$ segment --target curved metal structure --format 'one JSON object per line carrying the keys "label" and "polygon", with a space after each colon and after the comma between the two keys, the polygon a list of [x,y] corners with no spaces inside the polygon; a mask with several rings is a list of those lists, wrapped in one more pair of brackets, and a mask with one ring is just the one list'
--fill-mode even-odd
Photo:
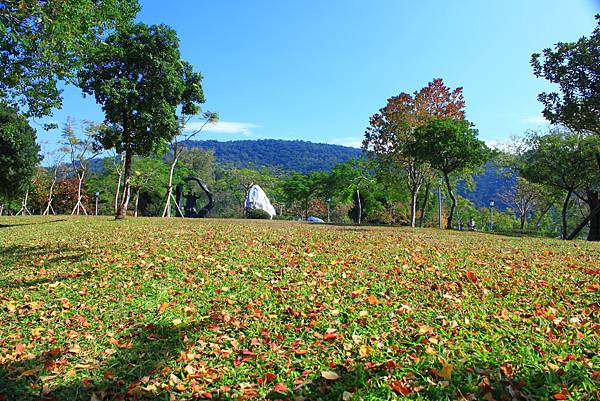
{"label": "curved metal structure", "polygon": [[[197,207],[196,202],[201,196],[196,194],[191,191],[187,194],[183,194],[183,183],[176,186],[176,198],[178,207],[176,213],[177,217],[203,218],[207,216],[210,211],[214,206],[213,194],[203,180],[197,177],[191,176],[184,177],[185,182],[195,181],[199,185],[206,195],[208,199],[208,203],[203,208],[199,209]],[[182,204],[185,197],[185,205]],[[184,215],[181,215],[183,211]]]}

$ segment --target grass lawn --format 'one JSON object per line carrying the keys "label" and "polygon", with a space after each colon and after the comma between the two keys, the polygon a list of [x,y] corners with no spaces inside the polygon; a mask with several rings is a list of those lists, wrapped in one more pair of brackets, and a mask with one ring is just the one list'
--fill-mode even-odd
{"label": "grass lawn", "polygon": [[196,399],[385,400],[394,398],[449,400],[600,400],[600,244],[423,229],[343,227],[287,222],[132,218],[118,223],[108,218],[29,217],[25,218],[0,218],[0,400],[181,400]]}

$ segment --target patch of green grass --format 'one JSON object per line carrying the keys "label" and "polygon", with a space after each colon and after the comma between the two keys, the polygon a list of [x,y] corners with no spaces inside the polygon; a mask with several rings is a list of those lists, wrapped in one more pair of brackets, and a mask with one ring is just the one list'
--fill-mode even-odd
{"label": "patch of green grass", "polygon": [[0,400],[202,399],[383,400],[396,398],[454,400],[594,400],[600,398],[599,316],[600,297],[598,244],[425,229],[318,226],[295,222],[161,219],[51,218],[0,218]]}

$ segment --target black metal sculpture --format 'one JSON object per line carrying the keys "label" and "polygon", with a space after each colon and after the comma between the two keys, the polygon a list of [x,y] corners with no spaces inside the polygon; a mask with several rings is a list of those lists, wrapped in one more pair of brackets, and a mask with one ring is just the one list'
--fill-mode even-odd
{"label": "black metal sculpture", "polygon": [[[176,190],[176,199],[178,207],[176,213],[177,217],[202,218],[206,217],[210,211],[214,206],[213,194],[205,183],[200,178],[192,176],[187,176],[183,180],[187,182],[194,181],[198,183],[198,184],[205,193],[208,199],[208,203],[202,208],[198,209],[196,202],[201,196],[193,193],[191,188],[189,193],[185,194],[183,192],[184,185],[182,184],[177,185]],[[183,200],[185,197],[185,207],[183,204]],[[181,215],[183,211],[184,216]]]}

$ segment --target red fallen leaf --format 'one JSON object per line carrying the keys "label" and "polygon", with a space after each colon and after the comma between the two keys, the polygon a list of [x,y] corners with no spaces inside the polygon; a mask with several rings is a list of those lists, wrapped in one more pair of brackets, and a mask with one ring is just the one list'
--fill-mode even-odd
{"label": "red fallen leaf", "polygon": [[371,295],[370,294],[367,298],[367,302],[371,305],[375,305],[379,302],[377,298],[375,296]]}
{"label": "red fallen leaf", "polygon": [[118,346],[119,345],[119,341],[114,338],[113,339],[112,337],[108,340],[109,344]]}
{"label": "red fallen leaf", "polygon": [[410,395],[411,391],[403,382],[399,380],[395,380],[390,383],[390,387],[391,387],[393,391],[401,395],[405,396]]}
{"label": "red fallen leaf", "polygon": [[567,399],[568,393],[568,392],[567,388],[563,387],[561,391],[558,393],[554,394],[554,399],[559,400],[563,400]]}
{"label": "red fallen leaf", "polygon": [[15,349],[16,353],[21,354],[25,351],[25,345],[20,343],[15,346]]}
{"label": "red fallen leaf", "polygon": [[474,283],[477,281],[477,278],[475,273],[470,271],[467,271],[466,274],[467,279]]}
{"label": "red fallen leaf", "polygon": [[276,375],[275,374],[271,372],[267,372],[265,375],[264,381],[267,382],[274,380],[276,377]]}
{"label": "red fallen leaf", "polygon": [[284,393],[289,392],[289,388],[285,385],[281,383],[277,383],[273,388],[273,390],[280,393]]}
{"label": "red fallen leaf", "polygon": [[256,357],[257,355],[257,354],[250,351],[246,349],[245,349],[241,351],[241,355],[242,354],[244,358],[249,358]]}

